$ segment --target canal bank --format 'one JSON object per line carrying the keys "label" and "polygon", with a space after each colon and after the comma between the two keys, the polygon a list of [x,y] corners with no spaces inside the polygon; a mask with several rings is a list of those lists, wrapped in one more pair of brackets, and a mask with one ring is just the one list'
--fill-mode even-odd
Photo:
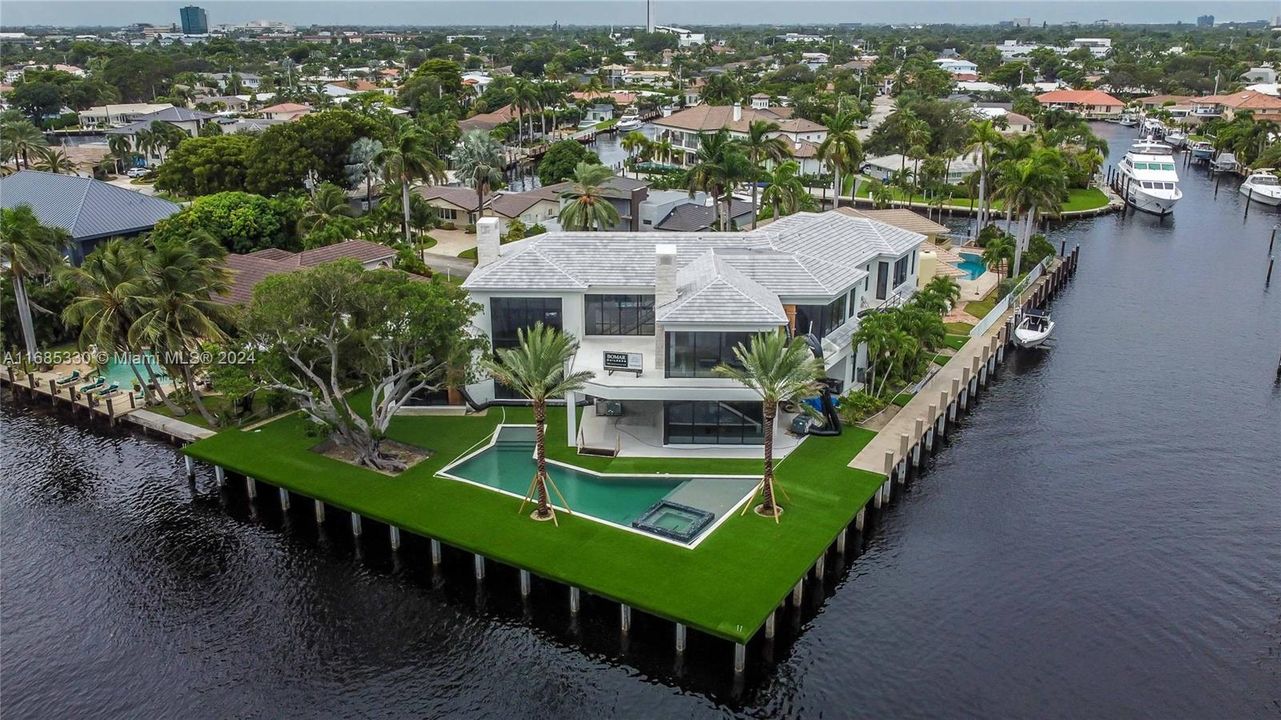
{"label": "canal bank", "polygon": [[1187,173],[1184,199],[1171,218],[1129,214],[1054,225],[1051,238],[1082,246],[1079,277],[1053,304],[1059,343],[1048,353],[1011,354],[994,387],[927,460],[928,472],[908,485],[873,531],[851,538],[844,562],[829,561],[824,590],[806,589],[807,612],[779,624],[780,652],[766,671],[736,689],[728,677],[726,647],[693,636],[683,664],[673,662],[671,629],[640,614],[621,654],[618,608],[586,598],[575,622],[559,589],[535,582],[530,603],[521,603],[516,574],[494,565],[477,593],[470,556],[446,550],[436,584],[426,545],[405,536],[406,562],[387,552],[385,530],[370,524],[360,556],[336,513],[323,537],[309,531],[309,508],[297,502],[286,519],[267,492],[248,506],[241,483],[216,492],[212,470],[201,465],[192,484],[172,447],[95,424],[71,423],[38,404],[16,408],[5,399],[0,436],[4,654],[0,670],[8,711],[16,715],[206,716],[492,716],[809,717],[814,715],[1036,717],[1267,717],[1276,702],[1276,588],[1281,586],[1278,435],[1281,401],[1274,379],[1281,297],[1263,290],[1268,233],[1281,216],[1254,208],[1244,221],[1241,197],[1226,179],[1215,202],[1210,174]]}

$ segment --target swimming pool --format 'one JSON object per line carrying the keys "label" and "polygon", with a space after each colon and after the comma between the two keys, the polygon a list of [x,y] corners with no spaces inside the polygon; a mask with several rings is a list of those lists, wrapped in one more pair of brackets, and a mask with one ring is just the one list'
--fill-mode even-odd
{"label": "swimming pool", "polygon": [[964,260],[959,263],[954,263],[955,266],[967,273],[967,279],[974,280],[981,276],[988,270],[980,255],[971,253],[963,253],[958,253]]}
{"label": "swimming pool", "polygon": [[[631,476],[599,474],[549,461],[547,471],[556,489],[549,488],[553,504],[562,509],[567,504],[574,514],[588,517],[630,530],[638,520],[650,520],[654,508],[682,507],[711,514],[714,518],[705,524],[690,519],[687,525],[694,533],[687,538],[667,532],[653,532],[647,522],[641,522],[640,532],[683,544],[690,544],[706,533],[754,489],[759,479],[750,477]],[[528,426],[502,426],[493,444],[445,468],[440,475],[481,485],[518,497],[526,495],[535,472],[533,428]],[[669,525],[679,518],[671,512],[664,514],[665,522],[659,524],[667,531],[680,530]]]}
{"label": "swimming pool", "polygon": [[129,389],[137,379],[132,369],[132,365],[137,364],[144,381],[149,379],[147,371],[141,363],[146,362],[153,370],[158,380],[163,381],[167,380],[168,376],[155,360],[154,356],[149,354],[142,356],[134,356],[132,363],[124,358],[113,358],[99,371],[108,384],[115,383],[124,389]]}

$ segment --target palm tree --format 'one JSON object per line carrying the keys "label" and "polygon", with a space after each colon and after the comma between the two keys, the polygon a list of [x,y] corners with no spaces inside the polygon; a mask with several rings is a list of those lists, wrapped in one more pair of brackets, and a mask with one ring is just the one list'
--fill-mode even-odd
{"label": "palm tree", "polygon": [[781,510],[775,499],[773,450],[775,421],[778,405],[813,393],[823,372],[822,364],[813,354],[808,344],[801,338],[789,338],[781,329],[773,332],[754,335],[746,346],[739,342],[733,350],[738,365],[720,364],[713,371],[719,376],[737,381],[760,396],[763,404],[764,465],[761,483],[762,503],[756,509],[757,514],[773,517],[777,523]]}
{"label": "palm tree", "polygon": [[1004,163],[997,179],[997,193],[1011,213],[1023,212],[1024,217],[1021,232],[1016,244],[1011,276],[1022,272],[1021,263],[1022,253],[1029,241],[1039,212],[1043,210],[1056,215],[1061,207],[1062,198],[1066,191],[1066,176],[1062,154],[1058,149],[1037,148],[1028,158]]}
{"label": "palm tree", "polygon": [[988,201],[987,194],[988,168],[988,159],[992,147],[1001,141],[1001,136],[994,126],[991,120],[975,120],[970,123],[969,128],[970,132],[966,149],[967,153],[978,152],[980,156],[979,187],[978,189],[979,199],[978,215],[976,219],[975,232],[975,237],[985,224]]}
{"label": "palm tree", "polygon": [[867,356],[869,363],[869,379],[868,386],[873,396],[878,397],[882,394],[890,378],[896,369],[903,366],[905,358],[915,353],[918,347],[916,340],[899,326],[897,311],[871,313],[862,319],[859,328],[852,337],[852,346],[857,347],[861,344],[867,344]]}
{"label": "palm tree", "polygon": [[63,150],[49,147],[44,147],[37,150],[38,159],[34,167],[38,170],[58,174],[76,174],[76,168],[74,164]]}
{"label": "palm tree", "polygon": [[156,151],[160,142],[159,136],[152,130],[145,128],[135,131],[133,143],[134,148],[144,157],[144,165],[150,165],[152,156]]}
{"label": "palm tree", "polygon": [[929,280],[912,299],[914,303],[938,315],[943,315],[959,301],[961,294],[959,285],[952,277],[945,275],[937,275]]}
{"label": "palm tree", "polygon": [[627,133],[620,142],[621,148],[628,153],[630,160],[634,161],[638,155],[648,151],[651,143],[648,137],[643,133],[638,130]]}
{"label": "palm tree", "polygon": [[410,243],[410,186],[414,180],[419,179],[429,182],[445,180],[445,167],[440,158],[431,151],[431,137],[412,121],[399,118],[394,126],[394,136],[390,144],[385,146],[377,156],[377,162],[383,169],[383,178],[396,178],[400,184],[403,219],[403,236],[406,243]]}
{"label": "palm tree", "polygon": [[469,132],[463,136],[452,157],[457,178],[474,189],[477,196],[478,216],[484,216],[485,198],[495,186],[503,181],[504,155],[502,145],[487,132],[477,129]]}
{"label": "palm tree", "polygon": [[670,138],[664,135],[659,140],[652,142],[652,154],[655,159],[665,163],[670,162],[674,150],[674,146]]}
{"label": "palm tree", "polygon": [[366,211],[372,209],[372,185],[381,176],[381,169],[378,157],[383,149],[383,144],[378,140],[362,137],[354,142],[348,152],[348,162],[345,166],[348,181],[354,188],[363,183],[366,191],[365,200]]}
{"label": "palm tree", "polygon": [[[142,293],[143,269],[142,245],[114,237],[88,255],[80,267],[69,269],[66,275],[77,288],[77,295],[62,313],[64,324],[81,327],[77,346],[84,351],[94,346],[101,352],[121,352],[136,355],[136,349],[129,341],[129,329],[135,319],[136,298]],[[144,388],[149,403],[153,397],[153,384],[142,377],[138,363],[129,363],[140,388]]]}
{"label": "palm tree", "polygon": [[808,192],[800,178],[800,166],[795,160],[788,160],[777,165],[772,172],[767,175],[767,186],[761,195],[761,202],[770,204],[772,211],[772,216],[775,220],[783,215],[796,213],[801,207]]}
{"label": "palm tree", "polygon": [[70,236],[64,229],[43,226],[29,205],[20,205],[13,208],[0,209],[0,267],[7,267],[12,281],[17,309],[28,359],[35,363],[37,353],[31,307],[26,284],[29,278],[50,272],[63,263],[63,249],[70,243]]}
{"label": "palm tree", "polygon": [[30,168],[29,155],[46,146],[47,142],[41,130],[25,119],[6,121],[0,129],[0,138],[3,142],[3,158],[14,157],[15,167],[19,165],[20,160],[23,168]]}
{"label": "palm tree", "polygon": [[874,208],[879,209],[888,206],[893,200],[893,190],[890,185],[878,180],[871,180],[868,186],[869,196],[873,203]]}
{"label": "palm tree", "polygon": [[[819,147],[818,155],[833,171],[833,208],[839,208],[843,174],[847,171],[857,171],[863,160],[863,149],[857,135],[857,121],[853,112],[839,112],[834,115],[824,115],[821,120],[828,128],[828,134]],[[857,194],[857,187],[853,187],[851,195]]]}
{"label": "palm tree", "polygon": [[758,202],[758,180],[765,171],[762,165],[767,162],[776,165],[793,154],[791,145],[785,138],[778,135],[780,127],[777,123],[758,119],[751,122],[748,127],[747,135],[739,141],[751,164],[754,176],[751,184],[752,210],[752,230],[757,228]]}
{"label": "palm tree", "polygon": [[719,202],[721,196],[729,192],[728,174],[724,159],[732,152],[732,142],[727,129],[722,128],[712,133],[699,133],[699,147],[695,155],[695,163],[687,172],[688,188],[691,198],[698,189],[707,192],[711,195],[713,201],[714,217],[713,227],[721,226]]}
{"label": "palm tree", "polygon": [[1006,267],[1006,276],[1010,277],[1013,273],[1014,242],[1009,235],[1003,232],[988,240],[983,249],[982,259],[986,267],[995,272],[1000,272],[1002,265]]}
{"label": "palm tree", "polygon": [[618,211],[604,195],[603,184],[612,177],[611,171],[605,166],[581,162],[576,165],[571,187],[561,195],[566,201],[559,214],[559,222],[565,230],[574,231],[602,230],[612,228],[619,222],[620,218]]}
{"label": "palm tree", "polygon": [[[523,125],[525,116],[532,110],[538,107],[539,99],[539,92],[535,84],[524,78],[517,77],[508,89],[508,93],[517,118],[518,146],[523,141],[524,137]],[[533,123],[531,117],[530,124],[530,135],[533,136]]]}
{"label": "palm tree", "polygon": [[108,143],[109,151],[114,161],[115,169],[117,176],[122,172],[121,161],[129,157],[133,152],[130,143],[129,136],[117,134],[109,136]]}
{"label": "palm tree", "polygon": [[[485,368],[497,381],[515,390],[532,401],[536,431],[535,438],[536,469],[526,500],[535,500],[538,505],[531,516],[537,520],[556,519],[548,495],[549,478],[546,467],[545,446],[546,409],[548,398],[560,398],[581,389],[594,374],[588,370],[566,374],[566,367],[577,351],[577,343],[573,336],[537,321],[532,327],[518,329],[518,346],[511,348],[495,348],[495,359],[481,361]],[[575,408],[569,405],[566,412],[575,412]]]}
{"label": "palm tree", "polygon": [[323,229],[337,217],[351,217],[353,212],[343,189],[331,183],[322,183],[306,201],[297,224],[297,231],[300,236],[304,236],[314,231]]}
{"label": "palm tree", "polygon": [[162,351],[170,366],[177,369],[198,411],[210,426],[217,426],[217,421],[207,409],[196,385],[190,357],[197,353],[202,341],[221,342],[227,337],[221,326],[227,307],[214,301],[214,297],[225,293],[229,286],[228,275],[221,262],[225,251],[215,242],[193,238],[188,241],[160,242],[144,260],[145,277],[142,281],[142,290],[137,297],[137,315],[128,333],[128,342],[135,347],[150,346]]}

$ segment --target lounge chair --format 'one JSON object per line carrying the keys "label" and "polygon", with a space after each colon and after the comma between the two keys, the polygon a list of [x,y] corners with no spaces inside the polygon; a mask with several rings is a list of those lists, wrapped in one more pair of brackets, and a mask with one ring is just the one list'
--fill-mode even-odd
{"label": "lounge chair", "polygon": [[95,380],[78,388],[80,393],[91,393],[105,384],[105,378],[100,377]]}
{"label": "lounge chair", "polygon": [[74,370],[71,374],[58,379],[54,382],[58,386],[65,386],[73,383],[80,379],[81,375],[79,370]]}
{"label": "lounge chair", "polygon": [[113,383],[92,392],[101,399],[115,394],[119,389],[119,383]]}

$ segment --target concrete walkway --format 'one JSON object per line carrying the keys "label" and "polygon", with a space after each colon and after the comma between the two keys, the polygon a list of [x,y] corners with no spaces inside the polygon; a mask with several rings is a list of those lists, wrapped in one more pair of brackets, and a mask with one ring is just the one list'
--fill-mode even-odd
{"label": "concrete walkway", "polygon": [[476,235],[467,233],[462,230],[433,229],[427,233],[437,240],[437,244],[424,252],[430,255],[441,255],[452,258],[457,258],[459,254],[466,250],[476,247]]}

